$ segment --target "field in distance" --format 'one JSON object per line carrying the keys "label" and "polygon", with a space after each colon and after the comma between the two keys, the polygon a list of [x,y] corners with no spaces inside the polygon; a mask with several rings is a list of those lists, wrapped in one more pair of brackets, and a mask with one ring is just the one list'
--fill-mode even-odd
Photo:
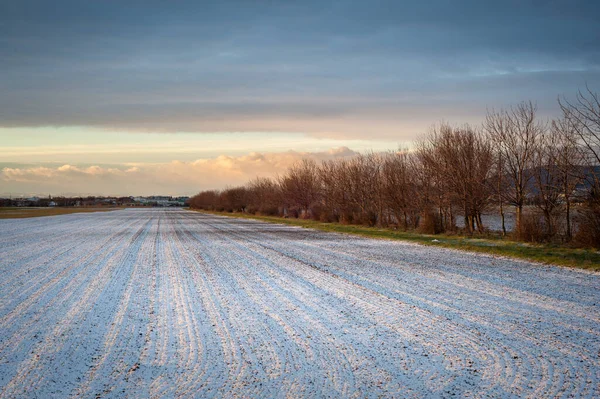
{"label": "field in distance", "polygon": [[76,213],[84,213],[95,212],[112,211],[123,208],[111,207],[0,207],[0,219],[7,219],[26,218],[61,215]]}
{"label": "field in distance", "polygon": [[153,208],[0,221],[0,397],[311,397],[600,397],[600,274],[398,241],[379,240],[181,210]]}

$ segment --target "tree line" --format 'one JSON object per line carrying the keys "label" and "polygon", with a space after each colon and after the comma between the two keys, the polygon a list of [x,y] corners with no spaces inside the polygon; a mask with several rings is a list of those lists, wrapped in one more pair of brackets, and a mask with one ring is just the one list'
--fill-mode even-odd
{"label": "tree line", "polygon": [[[200,192],[190,199],[190,206],[197,209],[307,218],[323,221],[397,228],[435,234],[449,232],[480,234],[488,230],[482,215],[495,214],[500,221],[501,232],[526,241],[558,241],[600,247],[600,97],[587,87],[578,93],[574,100],[559,99],[561,116],[551,121],[542,120],[537,114],[536,104],[524,102],[507,109],[489,110],[481,126],[439,124],[417,139],[410,147],[393,152],[360,154],[353,157],[317,162],[305,159],[291,167],[277,178],[259,177],[242,186]],[[507,229],[506,216],[514,214],[514,228]]]}

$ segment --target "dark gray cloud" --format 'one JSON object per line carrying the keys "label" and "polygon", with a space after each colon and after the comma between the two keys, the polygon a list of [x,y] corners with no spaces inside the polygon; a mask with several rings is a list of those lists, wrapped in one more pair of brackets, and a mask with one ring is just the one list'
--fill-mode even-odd
{"label": "dark gray cloud", "polygon": [[0,4],[0,126],[87,125],[129,129],[177,131],[263,130],[280,131],[335,132],[340,135],[378,134],[388,136],[399,130],[413,130],[440,119],[480,117],[486,106],[502,106],[524,99],[536,100],[543,111],[552,112],[557,94],[570,95],[586,83],[600,91],[600,4],[596,1],[436,1],[413,4],[397,1],[354,2],[350,1],[224,1],[164,2],[14,1]]}

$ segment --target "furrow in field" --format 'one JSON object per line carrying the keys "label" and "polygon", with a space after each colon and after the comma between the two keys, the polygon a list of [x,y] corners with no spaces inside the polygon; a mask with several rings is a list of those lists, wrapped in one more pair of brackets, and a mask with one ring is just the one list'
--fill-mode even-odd
{"label": "furrow in field", "polygon": [[365,239],[292,227],[169,209],[132,209],[116,212],[72,215],[0,222],[0,398],[43,397],[257,398],[262,397],[521,397],[592,398],[600,396],[600,277],[594,274],[399,242]]}
{"label": "furrow in field", "polygon": [[[507,378],[503,379],[496,374],[485,374],[486,378],[507,392],[520,393],[521,379],[527,379],[537,386],[536,394],[570,394],[557,387],[562,379],[562,374],[572,371],[572,359],[585,353],[586,346],[574,344],[560,345],[554,340],[539,339],[529,330],[515,326],[507,328],[498,328],[495,324],[502,326],[511,319],[504,318],[505,323],[489,323],[494,319],[484,320],[463,315],[470,310],[463,308],[454,309],[452,324],[460,323],[447,330],[460,336],[462,330],[476,329],[481,336],[472,338],[484,351],[471,350],[472,353],[482,353],[485,358],[494,357],[498,359],[493,367],[499,372],[502,366],[516,368],[505,370]],[[392,290],[384,283],[392,281],[403,282],[391,279],[381,279],[376,285],[377,275],[373,280],[358,278],[361,272],[369,277],[369,271],[382,271],[394,269],[394,265],[382,265],[377,262],[345,255],[352,251],[352,247],[339,246],[337,251],[320,251],[318,247],[322,242],[331,243],[331,240],[298,240],[292,245],[275,237],[265,237],[260,229],[252,230],[247,228],[247,235],[241,233],[246,229],[231,226],[235,223],[222,223],[226,235],[237,235],[244,239],[257,242],[262,246],[313,266],[321,270],[370,288],[391,297],[401,294],[401,299],[415,304],[428,310],[437,308],[442,312],[435,312],[442,315],[452,309],[425,299],[431,292],[426,285],[419,295],[407,295],[406,291],[413,292],[412,285],[400,285],[399,290]],[[572,320],[559,320],[568,311],[563,309],[555,315],[557,303],[568,306],[573,304],[561,300],[555,301],[550,308],[542,304],[539,308],[534,308],[536,300],[545,301],[553,299],[547,296],[530,298],[525,292],[525,299],[518,297],[505,302],[510,303],[512,308],[506,309],[506,316],[532,306],[536,312],[546,312],[553,322],[562,322],[566,329],[573,325]],[[464,282],[452,283],[473,295],[479,294],[480,299],[487,297],[483,294],[503,288],[488,284],[482,289],[465,286]],[[497,306],[503,301],[498,301],[499,295],[495,295],[486,307],[496,306],[496,315],[498,315]],[[591,382],[597,379],[592,370],[584,377]],[[536,348],[534,355],[523,352],[523,347]],[[582,317],[582,313],[572,312],[568,318]],[[485,364],[475,364],[475,367],[489,371]],[[212,219],[208,221],[219,228],[220,221]],[[409,268],[403,267],[401,271],[402,276],[410,272]],[[354,273],[347,271],[354,266],[361,271]],[[582,331],[593,334],[594,328],[588,328]],[[589,334],[581,337],[596,340],[597,335],[590,337]],[[462,313],[464,320],[456,320],[456,315]],[[462,345],[469,341],[463,338],[457,342]],[[456,298],[463,299],[464,295],[454,293]],[[452,342],[444,336],[444,343]],[[591,313],[592,321],[596,314]],[[391,246],[387,242],[383,246]],[[533,317],[532,313],[525,317]],[[277,247],[281,242],[281,248]],[[512,345],[516,338],[516,344]]]}
{"label": "furrow in field", "polygon": [[[127,265],[128,254],[130,247],[126,240],[117,240],[115,247],[107,246],[103,252],[97,254],[98,258],[84,264],[70,276],[66,283],[55,295],[55,300],[40,319],[35,321],[36,326],[45,328],[34,335],[33,345],[26,351],[11,352],[18,356],[27,352],[27,357],[21,361],[16,372],[4,389],[4,393],[42,391],[49,395],[63,395],[78,384],[85,372],[80,363],[71,364],[71,358],[64,353],[78,346],[87,350],[96,344],[97,334],[102,331],[102,325],[86,333],[78,331],[94,314],[91,310],[103,311],[101,295],[106,293],[112,284],[119,281],[119,277]],[[85,355],[82,361],[91,362]],[[21,339],[17,334],[12,339]],[[23,344],[32,344],[31,339]]]}
{"label": "furrow in field", "polygon": [[[286,326],[293,326],[297,329],[292,331],[292,335],[313,358],[313,367],[316,362],[314,358],[315,349],[311,347],[311,341],[300,337],[311,334],[306,332],[308,323],[316,324],[317,320],[311,320],[303,323],[303,328],[299,327],[300,322],[297,318],[294,323],[290,320],[284,321],[282,317],[273,318],[275,309],[280,309],[281,304],[270,288],[262,285],[257,288],[251,287],[255,273],[246,274],[248,267],[247,261],[234,254],[226,245],[211,246],[212,240],[199,240],[195,237],[196,247],[206,256],[211,256],[212,262],[223,265],[223,271],[219,276],[224,280],[221,285],[232,289],[227,301],[227,309],[230,313],[236,329],[242,330],[239,344],[243,350],[246,363],[252,366],[254,372],[242,374],[231,392],[235,395],[237,389],[247,390],[248,386],[252,386],[264,395],[268,394],[259,386],[260,381],[282,377],[280,369],[283,359],[279,355],[275,357],[277,350],[271,346],[274,338],[285,332]],[[261,351],[257,353],[252,347],[260,347]],[[322,354],[325,359],[328,354],[326,349]],[[267,370],[274,371],[270,373],[267,377]],[[254,311],[248,313],[248,307]],[[292,364],[288,367],[299,367]],[[227,254],[225,260],[222,254]],[[290,319],[286,314],[285,319]],[[336,360],[334,355],[331,360]],[[328,367],[332,370],[336,367]],[[262,293],[267,293],[267,297]]]}
{"label": "furrow in field", "polygon": [[[98,255],[102,253],[102,248],[118,245],[129,227],[138,222],[134,220],[131,224],[124,229],[104,236],[90,238],[80,234],[75,235],[80,238],[67,243],[66,249],[54,257],[47,255],[50,259],[42,261],[44,254],[39,254],[35,249],[33,252],[39,266],[35,266],[20,262],[13,266],[14,273],[9,285],[3,290],[7,296],[7,300],[3,301],[0,311],[0,329],[10,324],[13,316],[29,312],[28,306],[42,303],[47,304],[49,300],[39,300],[50,290],[54,289],[56,285],[67,281],[66,276],[74,275],[82,266],[96,261]],[[64,237],[54,240],[47,240],[39,247],[50,248],[61,245],[65,241]],[[99,226],[109,233],[117,221],[112,221],[112,224],[104,224]],[[19,256],[11,256],[13,260]]]}
{"label": "furrow in field", "polygon": [[[10,337],[13,339],[3,340],[0,344],[1,353],[10,347],[13,352],[23,351],[18,348],[19,343],[35,332],[34,326],[54,319],[61,308],[61,304],[67,303],[76,293],[73,289],[74,285],[79,284],[78,288],[82,290],[89,281],[90,275],[99,270],[98,266],[110,261],[116,252],[124,249],[124,244],[118,240],[107,239],[98,246],[83,246],[78,249],[78,254],[73,256],[78,260],[56,266],[59,270],[62,265],[62,270],[50,273],[53,278],[44,282],[44,284],[19,303],[20,296],[16,300],[11,296],[10,300],[17,308],[9,307],[10,313],[3,308],[4,315],[0,320],[0,326],[5,333],[5,337]],[[7,291],[11,295],[13,291]]]}
{"label": "furrow in field", "polygon": [[103,316],[107,323],[106,329],[100,337],[99,352],[79,384],[73,391],[73,396],[103,396],[109,394],[120,396],[127,396],[133,387],[143,396],[143,387],[136,386],[128,381],[139,367],[139,361],[145,341],[144,334],[147,326],[150,311],[146,300],[149,289],[149,282],[147,278],[151,270],[155,238],[158,230],[156,220],[152,217],[129,240],[128,252],[122,262],[121,267],[106,291],[106,296],[98,299],[103,302],[108,301],[108,310]]}

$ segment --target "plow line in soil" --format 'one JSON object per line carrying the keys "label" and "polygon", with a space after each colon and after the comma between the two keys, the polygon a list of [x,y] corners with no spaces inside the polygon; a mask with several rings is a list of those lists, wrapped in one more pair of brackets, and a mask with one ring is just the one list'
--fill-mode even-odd
{"label": "plow line in soil", "polygon": [[406,243],[359,238],[292,227],[177,210],[133,209],[122,211],[0,221],[0,397],[270,397],[588,397],[600,397],[600,274]]}

